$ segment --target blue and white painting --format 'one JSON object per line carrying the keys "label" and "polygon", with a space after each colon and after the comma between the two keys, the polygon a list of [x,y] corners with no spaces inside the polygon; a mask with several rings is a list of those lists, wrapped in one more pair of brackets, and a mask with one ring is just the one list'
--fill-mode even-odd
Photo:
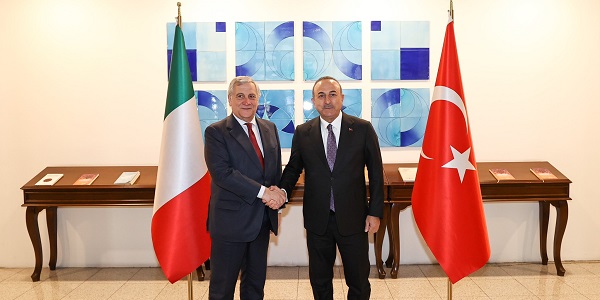
{"label": "blue and white painting", "polygon": [[305,81],[313,81],[325,75],[332,76],[339,80],[362,80],[362,24],[360,21],[342,22],[333,22],[329,21],[319,22],[305,22],[303,24],[303,62],[304,72],[303,77]]}
{"label": "blue and white painting", "polygon": [[429,113],[430,101],[430,92],[428,88],[415,88],[411,89],[403,88],[396,88],[392,89],[372,89],[372,106],[371,121],[378,136],[381,147],[421,147]]}
{"label": "blue and white painting", "polygon": [[429,67],[430,49],[429,51],[430,30],[428,21],[371,21],[371,78],[374,80],[429,80]]}
{"label": "blue and white painting", "polygon": [[282,148],[291,148],[292,139],[295,128],[294,119],[294,90],[261,90],[261,94],[257,111],[256,116],[263,119],[269,120],[277,126],[280,142]]}
{"label": "blue and white painting", "polygon": [[227,116],[227,91],[223,90],[196,90],[195,94],[197,101],[198,110],[198,114],[200,119],[201,128],[202,132],[211,124],[224,118]]}
{"label": "blue and white painting", "polygon": [[290,21],[286,22],[236,22],[235,36],[236,62],[236,76],[251,76],[254,80],[261,81],[293,81],[295,76],[294,71],[294,22]]}
{"label": "blue and white painting", "polygon": [[[184,22],[182,25],[182,30],[184,37],[192,81],[201,82],[222,82],[226,81],[226,22],[200,22],[192,23]],[[173,46],[175,23],[167,23],[167,48],[168,70],[170,70],[170,66]]]}

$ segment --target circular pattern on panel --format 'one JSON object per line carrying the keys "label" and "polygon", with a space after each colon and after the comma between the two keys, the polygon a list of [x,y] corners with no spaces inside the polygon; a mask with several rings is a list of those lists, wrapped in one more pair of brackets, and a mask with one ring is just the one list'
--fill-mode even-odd
{"label": "circular pattern on panel", "polygon": [[427,101],[414,91],[409,89],[390,89],[374,100],[372,110],[372,117],[378,119],[373,122],[383,146],[391,146],[400,147],[411,146],[421,141],[423,136],[426,125],[428,112],[428,105]]}

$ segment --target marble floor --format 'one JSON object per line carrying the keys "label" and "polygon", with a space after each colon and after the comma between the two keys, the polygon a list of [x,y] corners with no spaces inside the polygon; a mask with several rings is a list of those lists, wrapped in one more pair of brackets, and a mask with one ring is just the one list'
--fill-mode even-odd
{"label": "marble floor", "polygon": [[[186,279],[174,284],[169,284],[159,268],[60,268],[54,271],[44,268],[39,282],[32,282],[30,278],[33,268],[0,268],[0,299],[188,299],[188,284]],[[564,262],[566,273],[564,277],[557,276],[555,267],[551,262],[548,266],[532,263],[512,263],[490,264],[452,286],[452,299],[600,299],[600,261],[578,262]],[[398,279],[378,279],[376,269],[372,268],[371,273],[372,299],[448,299],[448,281],[439,265],[401,265]],[[265,299],[312,299],[307,267],[269,267],[267,282],[265,288]],[[347,291],[343,278],[343,267],[336,267],[334,286],[335,299],[345,299]],[[193,281],[193,299],[208,299],[208,281]],[[210,271],[206,271],[206,278],[210,279]],[[237,291],[235,299],[240,299]]]}

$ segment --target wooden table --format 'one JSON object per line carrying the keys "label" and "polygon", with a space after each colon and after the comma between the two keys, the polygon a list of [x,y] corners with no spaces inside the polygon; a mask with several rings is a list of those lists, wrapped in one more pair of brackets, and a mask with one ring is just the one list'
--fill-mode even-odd
{"label": "wooden table", "polygon": [[[546,265],[548,261],[547,248],[547,237],[550,205],[555,206],[557,213],[553,247],[554,261],[559,276],[564,276],[565,271],[561,259],[561,246],[567,223],[568,213],[569,185],[572,182],[548,162],[482,162],[477,164],[482,194],[483,202],[530,202],[534,201],[539,203],[540,243],[540,251],[542,264]],[[385,278],[386,274],[383,265],[381,254],[384,233],[387,227],[390,239],[390,255],[385,264],[391,268],[391,278],[397,278],[400,258],[399,231],[399,212],[411,205],[413,182],[404,182],[398,171],[398,167],[416,167],[418,164],[383,164],[388,192],[387,203],[382,224],[376,236],[375,246],[376,262],[380,278]],[[488,171],[492,168],[506,168],[516,179],[498,182]],[[528,169],[536,167],[547,168],[559,179],[541,181]]]}
{"label": "wooden table", "polygon": [[[36,261],[34,271],[31,277],[33,281],[39,281],[42,267],[43,255],[37,215],[46,208],[46,213],[50,247],[50,257],[49,266],[51,270],[55,270],[57,258],[57,207],[149,207],[153,206],[157,167],[153,166],[104,166],[100,167],[86,166],[84,167],[47,167],[34,177],[21,188],[24,194],[24,202],[22,206],[26,208],[26,223],[28,231],[34,250]],[[123,171],[140,171],[141,173],[134,185],[114,185],[113,183]],[[36,186],[35,183],[45,175],[51,173],[65,174],[54,186]],[[90,185],[72,185],[83,173],[99,173],[99,177]]]}

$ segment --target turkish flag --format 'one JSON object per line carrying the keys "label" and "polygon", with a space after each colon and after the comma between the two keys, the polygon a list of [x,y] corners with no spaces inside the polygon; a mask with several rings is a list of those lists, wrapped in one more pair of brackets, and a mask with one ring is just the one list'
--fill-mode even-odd
{"label": "turkish flag", "polygon": [[490,256],[490,249],[478,175],[468,119],[454,34],[453,20],[450,18],[447,28],[437,77],[412,196],[413,214],[418,227],[425,241],[453,284],[485,265]]}

